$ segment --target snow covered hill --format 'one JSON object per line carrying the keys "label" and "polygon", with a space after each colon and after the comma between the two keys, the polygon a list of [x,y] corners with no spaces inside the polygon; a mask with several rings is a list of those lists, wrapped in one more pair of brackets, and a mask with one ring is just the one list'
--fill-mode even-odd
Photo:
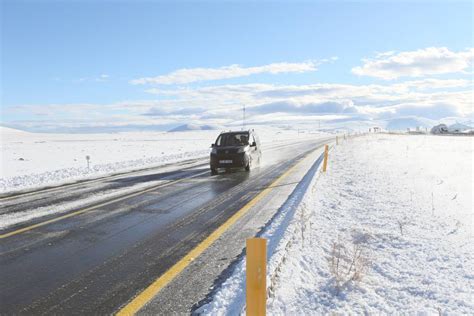
{"label": "snow covered hill", "polygon": [[2,139],[2,141],[4,141],[12,137],[27,137],[32,134],[28,132],[2,126],[0,126],[0,135]]}

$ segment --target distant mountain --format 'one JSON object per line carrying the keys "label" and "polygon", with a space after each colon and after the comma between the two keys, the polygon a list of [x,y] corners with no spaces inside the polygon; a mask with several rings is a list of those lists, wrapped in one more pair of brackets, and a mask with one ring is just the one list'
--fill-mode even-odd
{"label": "distant mountain", "polygon": [[448,125],[448,130],[451,132],[461,132],[467,130],[469,130],[474,129],[471,126],[460,123],[456,123],[449,126]]}
{"label": "distant mountain", "polygon": [[433,123],[426,119],[419,118],[415,117],[407,117],[403,118],[398,118],[387,120],[386,130],[401,130],[406,131],[407,127],[412,129],[418,127],[430,127],[434,125]]}
{"label": "distant mountain", "polygon": [[28,135],[31,133],[24,131],[7,127],[1,126],[0,127],[0,134],[3,136],[20,135]]}
{"label": "distant mountain", "polygon": [[221,129],[221,127],[214,125],[208,125],[188,124],[183,124],[185,125],[181,125],[170,130],[167,132],[178,132],[187,131],[206,130],[214,130]]}
{"label": "distant mountain", "polygon": [[[81,126],[75,127],[47,125],[45,124],[38,124],[38,125],[27,128],[25,132],[18,130],[18,132],[29,133],[75,134],[105,134],[110,133],[133,132],[163,132],[174,126],[174,124],[150,125],[140,125],[136,124],[124,125],[98,126],[91,125],[89,126]],[[2,134],[7,132],[7,127],[1,127]],[[8,128],[11,130],[13,128]]]}

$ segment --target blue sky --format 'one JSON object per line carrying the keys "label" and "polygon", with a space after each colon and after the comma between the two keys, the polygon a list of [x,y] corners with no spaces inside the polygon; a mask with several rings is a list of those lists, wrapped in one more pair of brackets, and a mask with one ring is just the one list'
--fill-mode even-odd
{"label": "blue sky", "polygon": [[[19,1],[3,0],[2,5],[2,124],[26,129],[39,130],[45,125],[50,130],[72,127],[127,125],[139,126],[158,125],[168,126],[192,122],[209,122],[224,125],[232,123],[233,111],[243,103],[256,107],[281,102],[291,105],[280,115],[297,121],[302,111],[307,117],[325,115],[362,119],[384,119],[412,113],[407,108],[416,107],[416,116],[433,118],[429,112],[435,108],[441,112],[435,119],[472,116],[472,91],[473,6],[471,2],[408,2],[402,1],[328,2],[234,2],[84,1]],[[153,78],[167,76],[181,69],[202,69],[191,74],[198,78],[149,80],[137,85],[140,78]],[[342,103],[332,111],[317,112],[320,108],[314,104]],[[375,99],[369,99],[375,92],[370,85],[382,85],[385,90]],[[322,86],[341,91],[341,95],[320,93]],[[255,123],[269,121],[260,112],[255,110]],[[221,68],[222,73],[213,79],[199,80]],[[272,91],[274,95],[286,90],[275,99],[262,98]],[[287,92],[289,88],[298,90],[298,96]],[[442,92],[450,94],[449,98],[441,98]],[[419,95],[419,85],[423,87],[423,95]],[[429,103],[419,103],[424,99],[431,99]]]}

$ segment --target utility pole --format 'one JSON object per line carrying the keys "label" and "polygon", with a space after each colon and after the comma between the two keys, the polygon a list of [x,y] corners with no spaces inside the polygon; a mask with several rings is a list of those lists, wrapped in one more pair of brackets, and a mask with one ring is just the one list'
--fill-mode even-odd
{"label": "utility pole", "polygon": [[242,125],[242,129],[245,130],[245,113],[246,109],[245,108],[245,104],[243,104],[243,116]]}

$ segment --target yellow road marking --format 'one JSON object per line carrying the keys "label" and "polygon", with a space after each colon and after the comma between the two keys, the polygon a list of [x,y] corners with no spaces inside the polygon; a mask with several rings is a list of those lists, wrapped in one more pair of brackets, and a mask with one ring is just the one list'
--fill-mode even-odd
{"label": "yellow road marking", "polygon": [[43,226],[71,217],[76,216],[89,211],[114,203],[137,196],[144,193],[160,188],[164,187],[189,179],[196,177],[203,174],[207,173],[207,171],[196,174],[190,177],[179,179],[175,181],[171,181],[163,184],[163,183],[138,192],[133,193],[114,199],[83,209],[70,213],[61,216],[42,222],[25,227],[11,232],[0,235],[0,239],[3,239],[9,237]]}
{"label": "yellow road marking", "polygon": [[201,254],[225,232],[230,227],[239,219],[244,215],[263,198],[276,186],[294,170],[304,159],[310,155],[308,155],[285,172],[244,206],[213,232],[180,260],[159,277],[149,286],[145,289],[129,303],[116,313],[117,316],[130,316],[136,313],[147,303],[162,289],[166,286],[196,258]]}

